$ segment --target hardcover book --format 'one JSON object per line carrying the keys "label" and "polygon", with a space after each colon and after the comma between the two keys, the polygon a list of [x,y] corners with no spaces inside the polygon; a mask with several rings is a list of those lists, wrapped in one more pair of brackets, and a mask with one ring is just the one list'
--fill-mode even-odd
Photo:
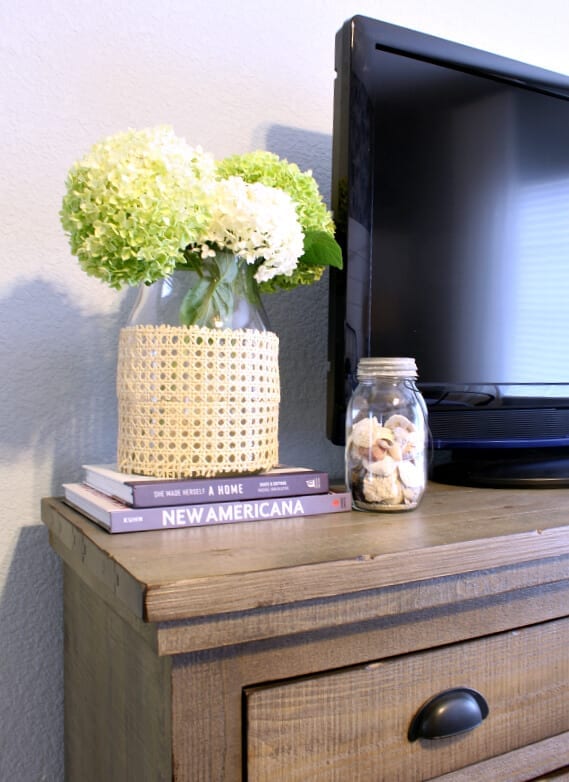
{"label": "hardcover book", "polygon": [[283,497],[272,497],[252,500],[145,508],[133,508],[86,485],[86,484],[63,484],[65,501],[113,534],[145,530],[161,530],[249,521],[257,521],[349,511],[351,507],[351,493],[342,491],[331,491],[324,494]]}
{"label": "hardcover book", "polygon": [[116,465],[84,465],[85,474],[84,482],[91,487],[130,506],[140,508],[207,503],[240,500],[287,497],[314,494],[325,494],[329,488],[328,473],[310,469],[283,466],[258,474],[245,476],[177,479],[159,479],[118,472]]}

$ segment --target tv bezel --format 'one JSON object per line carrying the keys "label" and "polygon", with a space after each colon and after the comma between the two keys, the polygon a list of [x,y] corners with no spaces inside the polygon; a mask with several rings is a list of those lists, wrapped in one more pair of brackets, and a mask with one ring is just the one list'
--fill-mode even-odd
{"label": "tv bezel", "polygon": [[[344,270],[331,269],[329,281],[330,289],[328,407],[327,433],[330,440],[339,445],[344,444],[345,414],[346,404],[355,380],[356,365],[349,358],[346,330],[346,282],[350,267],[350,240],[347,216],[351,214],[355,188],[350,176],[354,153],[352,134],[354,118],[354,78],[366,80],[366,70],[374,67],[373,56],[378,49],[491,79],[509,82],[520,87],[569,100],[569,77],[526,63],[363,16],[356,16],[344,23],[336,37],[336,44],[332,164],[332,207],[337,226],[337,238],[343,250]],[[433,446],[442,449],[480,449],[503,449],[502,458],[510,448],[569,448],[569,389],[557,391],[549,399],[550,384],[544,389],[539,384],[526,388],[525,400],[520,406],[533,419],[541,417],[557,422],[559,411],[565,417],[559,431],[541,439],[532,432],[514,442],[508,437],[474,439],[471,443],[447,436],[442,440],[434,436]],[[371,227],[367,247],[359,248],[371,258]],[[358,357],[369,354],[360,344]],[[470,389],[457,388],[457,395]],[[439,413],[429,406],[430,415]]]}

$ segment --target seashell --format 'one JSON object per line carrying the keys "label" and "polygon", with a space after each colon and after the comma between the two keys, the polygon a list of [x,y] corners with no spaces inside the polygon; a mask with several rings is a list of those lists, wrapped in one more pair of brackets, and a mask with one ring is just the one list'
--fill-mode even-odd
{"label": "seashell", "polygon": [[403,460],[398,466],[399,476],[403,485],[410,488],[418,487],[422,487],[424,480],[423,474],[420,468],[413,462],[409,460]]}
{"label": "seashell", "polygon": [[380,460],[374,460],[362,459],[362,464],[368,472],[376,476],[381,476],[381,477],[390,475],[396,470],[397,462],[392,457],[387,454],[385,454],[384,458]]}
{"label": "seashell", "polygon": [[[351,436],[351,442],[355,447],[362,448],[370,448],[374,442],[379,438],[379,431],[383,429],[374,415],[373,417],[365,418],[358,421],[353,425]],[[393,432],[390,431],[390,437],[393,438]]]}
{"label": "seashell", "polygon": [[415,425],[406,417],[400,414],[394,414],[385,422],[384,426],[394,431],[397,429],[401,429],[407,432],[414,432],[416,429]]}
{"label": "seashell", "polygon": [[421,469],[412,461],[407,460],[402,462],[398,466],[398,473],[404,495],[405,501],[412,503],[418,500],[424,487],[424,475]]}
{"label": "seashell", "polygon": [[412,454],[417,448],[419,435],[414,424],[404,416],[400,414],[395,414],[390,417],[386,423],[385,426],[390,428],[396,441],[400,446],[402,455]]}
{"label": "seashell", "polygon": [[394,460],[399,461],[403,458],[403,455],[401,447],[399,443],[395,442],[389,449],[389,454]]}
{"label": "seashell", "polygon": [[369,474],[364,478],[363,485],[363,493],[366,501],[373,503],[377,503],[397,505],[402,504],[404,500],[403,490],[395,471],[391,475],[382,477]]}
{"label": "seashell", "polygon": [[394,442],[394,434],[393,430],[385,426],[379,426],[377,431],[376,440],[384,440],[391,446]]}

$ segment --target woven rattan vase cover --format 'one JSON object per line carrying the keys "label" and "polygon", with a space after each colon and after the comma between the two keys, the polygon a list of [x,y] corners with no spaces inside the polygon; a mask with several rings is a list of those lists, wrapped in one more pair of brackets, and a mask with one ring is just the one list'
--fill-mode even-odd
{"label": "woven rattan vase cover", "polygon": [[127,326],[120,332],[117,380],[119,421],[117,458],[120,471],[158,477],[200,477],[258,472],[278,465],[278,423],[280,396],[278,357],[278,337],[270,331],[217,329],[161,325],[157,326]]}

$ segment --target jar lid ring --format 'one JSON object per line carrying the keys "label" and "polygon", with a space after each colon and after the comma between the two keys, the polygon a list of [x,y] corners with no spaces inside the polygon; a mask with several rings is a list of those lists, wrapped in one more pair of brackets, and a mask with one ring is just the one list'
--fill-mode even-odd
{"label": "jar lid ring", "polygon": [[417,368],[415,359],[411,357],[364,357],[359,360],[358,364],[357,373],[358,379],[370,377],[402,377],[412,379],[416,379],[418,376]]}

